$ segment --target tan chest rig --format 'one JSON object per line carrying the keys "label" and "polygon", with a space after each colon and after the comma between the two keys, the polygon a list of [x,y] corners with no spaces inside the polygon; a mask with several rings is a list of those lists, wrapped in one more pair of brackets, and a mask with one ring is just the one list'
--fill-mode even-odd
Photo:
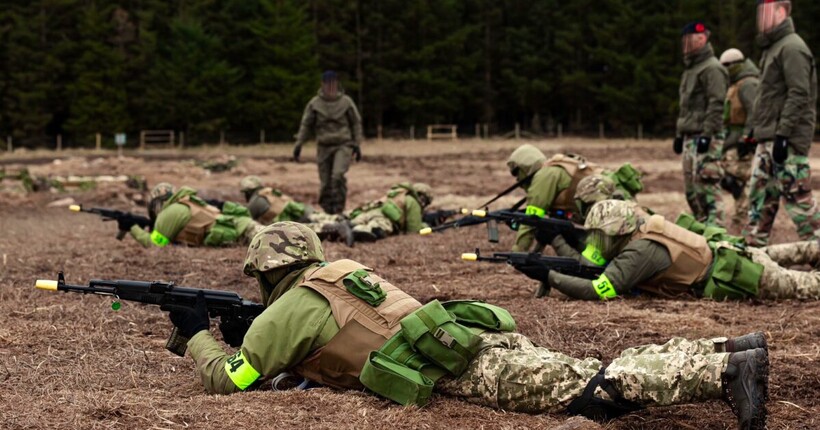
{"label": "tan chest rig", "polygon": [[589,163],[582,157],[572,154],[556,154],[543,165],[547,167],[555,166],[563,168],[571,177],[571,182],[569,187],[558,194],[550,207],[551,210],[562,210],[566,212],[573,212],[577,211],[577,207],[575,203],[575,195],[578,184],[581,180],[589,176],[603,172],[603,169],[594,163]]}
{"label": "tan chest rig", "polygon": [[204,206],[196,202],[191,200],[189,195],[178,200],[177,202],[186,206],[191,210],[191,218],[174,240],[176,242],[192,246],[199,246],[203,244],[205,238],[221,213],[218,208],[208,205]]}
{"label": "tan chest rig", "polygon": [[740,89],[743,84],[750,77],[747,77],[740,80],[731,86],[729,87],[726,98],[730,104],[729,119],[729,125],[742,126],[746,124],[747,118],[747,111],[740,98]]}
{"label": "tan chest rig", "polygon": [[304,282],[299,286],[311,289],[322,295],[330,303],[332,314],[341,330],[325,346],[315,351],[294,368],[297,373],[321,384],[343,389],[363,389],[359,376],[371,352],[379,349],[390,338],[401,330],[400,320],[420,307],[420,303],[413,298],[385,280],[373,274],[368,276],[370,282],[377,283],[387,296],[376,308],[348,292],[343,282],[348,275],[360,269],[370,272],[372,269],[351,260],[339,260],[306,273]]}
{"label": "tan chest rig", "polygon": [[271,187],[266,187],[257,192],[258,196],[265,198],[268,202],[270,206],[266,212],[259,217],[258,222],[265,225],[272,223],[276,217],[284,211],[286,205],[294,199],[280,192],[275,192]]}
{"label": "tan chest rig", "polygon": [[670,267],[643,285],[639,286],[640,289],[664,296],[671,297],[690,292],[692,285],[705,278],[712,263],[713,255],[704,236],[689,231],[666,220],[660,215],[653,215],[646,218],[647,222],[640,226],[638,231],[633,235],[632,240],[646,239],[660,243],[666,247],[670,255],[672,263]]}

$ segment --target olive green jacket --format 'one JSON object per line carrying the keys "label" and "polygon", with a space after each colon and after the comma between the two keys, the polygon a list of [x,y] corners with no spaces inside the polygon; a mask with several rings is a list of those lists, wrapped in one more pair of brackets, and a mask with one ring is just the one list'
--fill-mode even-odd
{"label": "olive green jacket", "polygon": [[680,88],[679,116],[677,122],[677,136],[696,135],[713,136],[722,131],[724,101],[728,87],[728,73],[715,56],[711,44],[707,44],[704,48],[685,59],[686,68],[682,76]]}
{"label": "olive green jacket", "polygon": [[792,20],[789,18],[770,33],[758,36],[758,43],[764,49],[760,62],[762,69],[759,89],[754,105],[754,137],[761,141],[772,140],[778,135],[787,137],[795,153],[799,155],[807,155],[814,135],[816,119],[817,81],[815,62],[811,51],[802,38],[796,34]]}
{"label": "olive green jacket", "polygon": [[[572,178],[566,170],[558,166],[547,166],[541,168],[533,177],[532,181],[525,188],[527,192],[526,206],[534,206],[549,212],[553,202],[558,194],[571,186]],[[513,252],[527,252],[534,251],[536,231],[535,227],[520,225],[513,248]]]}
{"label": "olive green jacket", "polygon": [[[157,231],[172,242],[183,229],[191,219],[191,210],[185,205],[178,203],[173,203],[162,210],[157,216],[152,230]],[[131,227],[130,232],[131,236],[144,247],[149,247],[153,244],[150,233],[135,225]]]}
{"label": "olive green jacket", "polygon": [[724,117],[724,124],[727,128],[726,138],[723,149],[725,151],[738,145],[742,137],[749,135],[753,127],[753,108],[760,82],[759,78],[760,72],[751,60],[747,59],[742,63],[738,64],[729,67],[729,75],[732,86],[738,85],[738,96],[743,107],[746,112],[746,123],[741,127],[737,127],[729,124],[731,105],[731,100],[727,97],[725,102]]}
{"label": "olive green jacket", "polygon": [[363,141],[362,120],[357,108],[352,99],[342,93],[332,98],[324,95],[320,89],[318,95],[312,98],[305,108],[297,138],[296,147],[300,146],[313,135],[319,145],[329,145],[350,144],[357,146]]}

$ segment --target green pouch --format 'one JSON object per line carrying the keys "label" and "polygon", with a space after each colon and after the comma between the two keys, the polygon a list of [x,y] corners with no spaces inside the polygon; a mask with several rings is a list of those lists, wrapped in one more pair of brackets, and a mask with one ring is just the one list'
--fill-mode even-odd
{"label": "green pouch", "polygon": [[697,234],[702,235],[705,231],[706,225],[696,220],[693,215],[687,213],[683,213],[678,216],[675,222],[675,224],[687,230]]}
{"label": "green pouch", "polygon": [[232,216],[220,215],[217,219],[215,223],[211,228],[204,240],[204,244],[207,246],[219,246],[233,242],[240,236],[234,220]]}
{"label": "green pouch", "polygon": [[359,269],[350,274],[343,279],[343,283],[349,293],[366,302],[373,307],[379,306],[386,298],[386,294],[380,287],[379,283],[373,281],[369,273],[365,270]]}
{"label": "green pouch", "polygon": [[402,213],[401,209],[391,200],[388,200],[382,204],[380,208],[382,214],[394,223],[398,223],[400,221]]}
{"label": "green pouch", "polygon": [[234,202],[226,201],[223,206],[221,213],[228,216],[239,216],[252,217],[248,209],[244,206]]}
{"label": "green pouch", "polygon": [[476,355],[480,349],[481,339],[468,328],[456,322],[454,316],[448,313],[438,300],[434,300],[412,313],[401,320],[402,335],[415,350],[427,358],[436,365],[446,370],[454,376],[459,376],[465,371],[469,363]]}
{"label": "green pouch", "polygon": [[372,351],[360,374],[359,379],[362,384],[373,392],[403,405],[413,405],[424,406],[430,399],[434,385],[433,381],[420,372],[412,369],[400,363],[388,356],[378,351]]}
{"label": "green pouch", "polygon": [[703,233],[703,235],[710,244],[717,242],[727,242],[738,247],[745,248],[746,244],[744,238],[740,236],[730,235],[726,229],[718,226],[707,225]]}
{"label": "green pouch", "polygon": [[281,213],[277,217],[277,221],[292,221],[296,222],[302,219],[304,215],[305,210],[305,206],[304,204],[292,201],[289,201],[284,207]]}
{"label": "green pouch", "polygon": [[763,266],[754,262],[736,250],[726,247],[717,247],[714,251],[716,255],[710,279],[703,292],[704,296],[717,300],[734,299],[742,299],[757,296],[759,283],[763,270]]}
{"label": "green pouch", "polygon": [[613,173],[613,180],[619,185],[633,196],[643,190],[643,185],[641,181],[641,173],[630,164],[632,163],[624,163]]}
{"label": "green pouch", "polygon": [[477,327],[489,330],[505,332],[510,332],[515,331],[516,327],[515,321],[511,315],[506,309],[479,301],[467,300],[458,300],[441,303],[443,307],[454,316],[457,322],[470,327]]}

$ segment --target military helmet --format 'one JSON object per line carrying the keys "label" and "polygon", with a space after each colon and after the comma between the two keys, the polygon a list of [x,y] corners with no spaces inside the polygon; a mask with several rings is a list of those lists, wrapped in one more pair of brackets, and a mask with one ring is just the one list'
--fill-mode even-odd
{"label": "military helmet", "polygon": [[304,225],[296,222],[277,222],[266,227],[256,234],[250,243],[244,264],[244,273],[249,276],[253,276],[259,272],[265,272],[302,263],[321,262],[325,259],[321,242],[316,233]]}
{"label": "military helmet", "polygon": [[741,62],[745,60],[743,53],[739,50],[735,48],[730,48],[722,53],[719,60],[722,65],[727,66],[731,64]]}
{"label": "military helmet", "polygon": [[578,184],[576,188],[575,199],[582,201],[584,203],[590,204],[605,200],[611,199],[615,196],[617,189],[613,180],[603,175],[596,174],[583,178]]}
{"label": "military helmet", "polygon": [[150,195],[150,199],[161,198],[165,199],[169,197],[175,193],[175,188],[172,184],[165,182],[161,182],[152,188]]}
{"label": "military helmet", "polygon": [[432,189],[427,183],[413,183],[413,188],[419,197],[421,199],[425,201],[419,202],[423,207],[427,206],[432,202],[434,197]]}
{"label": "military helmet", "polygon": [[253,175],[243,177],[240,182],[240,191],[244,193],[252,192],[258,189],[263,187],[262,181],[260,177]]}
{"label": "military helmet", "polygon": [[638,221],[638,217],[631,203],[619,200],[604,200],[594,205],[590,210],[585,219],[585,226],[587,230],[597,230],[608,236],[619,236],[633,233],[637,229]]}

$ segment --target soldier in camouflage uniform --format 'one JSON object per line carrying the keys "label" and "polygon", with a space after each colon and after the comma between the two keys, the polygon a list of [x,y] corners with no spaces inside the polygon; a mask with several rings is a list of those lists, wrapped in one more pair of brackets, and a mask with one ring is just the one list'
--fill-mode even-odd
{"label": "soldier in camouflage uniform", "polygon": [[752,108],[759,84],[759,71],[752,61],[745,58],[740,50],[732,48],[724,52],[720,58],[720,62],[728,71],[731,84],[727,93],[724,110],[724,122],[726,139],[723,148],[723,157],[721,163],[724,170],[724,174],[721,185],[724,189],[732,194],[735,200],[735,210],[731,222],[738,227],[744,227],[749,207],[747,185],[751,175],[751,166],[756,146],[749,137],[752,131]]}
{"label": "soldier in camouflage uniform", "polygon": [[124,221],[118,221],[120,231],[129,231],[132,237],[145,247],[155,246],[164,247],[171,243],[192,246],[220,246],[234,244],[248,244],[250,240],[263,226],[253,220],[245,207],[232,202],[225,202],[221,210],[211,205],[197,196],[197,191],[189,187],[183,187],[175,191],[173,185],[166,183],[160,183],[151,190],[148,205],[148,213],[154,224],[150,233],[137,226]]}
{"label": "soldier in camouflage uniform", "polygon": [[297,202],[279,190],[268,187],[264,187],[260,178],[256,176],[247,176],[240,181],[240,189],[245,197],[248,204],[248,209],[255,220],[264,225],[281,221],[293,221],[305,224],[324,239],[330,237],[339,237],[351,247],[354,240],[350,224],[344,216],[328,214],[317,210],[306,204]]}
{"label": "soldier in camouflage uniform", "polygon": [[[365,387],[402,404],[426,404],[433,390],[479,404],[507,410],[534,413],[570,411],[596,418],[617,415],[618,410],[610,408],[613,403],[630,409],[726,399],[744,429],[761,429],[765,426],[768,371],[767,339],[760,332],[736,338],[686,340],[678,337],[662,345],[647,345],[626,350],[606,368],[597,358],[581,360],[537,346],[521,334],[514,333],[515,322],[506,310],[479,302],[431,302],[424,306],[392,284],[373,273],[371,269],[348,259],[326,263],[319,239],[312,231],[297,223],[283,222],[268,226],[251,241],[243,272],[257,279],[266,308],[247,328],[220,325],[224,340],[239,349],[232,355],[226,354],[209,330],[210,323],[203,296],[195,307],[171,309],[170,318],[182,336],[189,338],[188,348],[204,387],[210,393],[227,394],[256,388],[286,371],[333,388],[361,390]],[[482,310],[465,320],[458,309]],[[433,318],[437,309],[443,310],[444,319]],[[432,327],[418,321],[426,314]],[[500,331],[488,329],[489,323],[497,323]]]}
{"label": "soldier in camouflage uniform", "polygon": [[[626,197],[631,197],[642,190],[639,172],[627,163],[614,172],[606,172],[596,164],[588,162],[582,157],[570,154],[557,154],[549,159],[537,148],[528,143],[517,148],[508,159],[507,166],[513,176],[520,182],[522,187],[527,193],[525,212],[529,215],[575,220],[576,212],[574,197],[577,185],[583,178],[595,174],[605,174],[611,178]],[[540,252],[552,239],[540,237],[548,242],[537,240],[535,227],[521,225],[519,228],[513,248],[513,252]]]}
{"label": "soldier in camouflage uniform", "polygon": [[351,221],[355,241],[370,242],[384,238],[391,235],[406,233],[417,233],[422,229],[428,227],[423,220],[424,209],[429,206],[433,199],[432,189],[429,185],[422,183],[400,183],[393,186],[382,199],[370,202],[351,211],[348,215]]}
{"label": "soldier in camouflage uniform", "polygon": [[553,272],[549,274],[549,286],[573,298],[588,300],[611,299],[620,296],[629,296],[639,291],[670,297],[691,293],[720,300],[755,296],[771,299],[797,299],[820,300],[820,273],[790,270],[780,266],[794,264],[816,264],[820,259],[820,246],[814,241],[780,245],[764,248],[740,248],[719,235],[712,234],[700,235],[665,220],[662,216],[638,213],[632,203],[614,200],[605,200],[592,206],[584,223],[588,231],[588,242],[602,258],[599,264],[606,265],[605,271],[598,279],[590,280]]}
{"label": "soldier in camouflage uniform", "polygon": [[347,193],[347,184],[345,176],[352,159],[360,161],[362,156],[360,145],[363,140],[362,120],[355,104],[349,96],[345,95],[339,84],[338,76],[332,71],[326,71],[322,77],[322,85],[318,93],[307,105],[304,112],[293,153],[294,160],[298,162],[301,152],[301,148],[311,135],[315,136],[317,143],[317,160],[321,185],[320,184],[319,203],[326,213],[338,214],[344,211]]}
{"label": "soldier in camouflage uniform", "polygon": [[723,143],[721,122],[724,100],[728,85],[728,73],[715,57],[712,46],[708,41],[710,33],[702,22],[693,22],[684,27],[682,34],[684,61],[686,68],[682,76],[680,88],[680,111],[677,123],[677,134],[673,147],[676,154],[684,153],[682,158],[686,199],[694,215],[699,221],[714,224],[720,224],[724,221],[721,195],[718,185],[723,173],[719,162]]}
{"label": "soldier in camouflage uniform", "polygon": [[816,65],[811,51],[801,37],[795,33],[794,25],[790,17],[791,1],[758,0],[758,44],[763,48],[760,85],[754,105],[753,136],[759,143],[755,157],[753,172],[750,184],[750,206],[748,227],[744,230],[749,244],[762,247],[768,243],[771,231],[782,197],[788,214],[796,226],[799,237],[804,240],[817,239],[820,226],[820,214],[812,193],[810,167],[808,156],[815,130],[817,91]]}

